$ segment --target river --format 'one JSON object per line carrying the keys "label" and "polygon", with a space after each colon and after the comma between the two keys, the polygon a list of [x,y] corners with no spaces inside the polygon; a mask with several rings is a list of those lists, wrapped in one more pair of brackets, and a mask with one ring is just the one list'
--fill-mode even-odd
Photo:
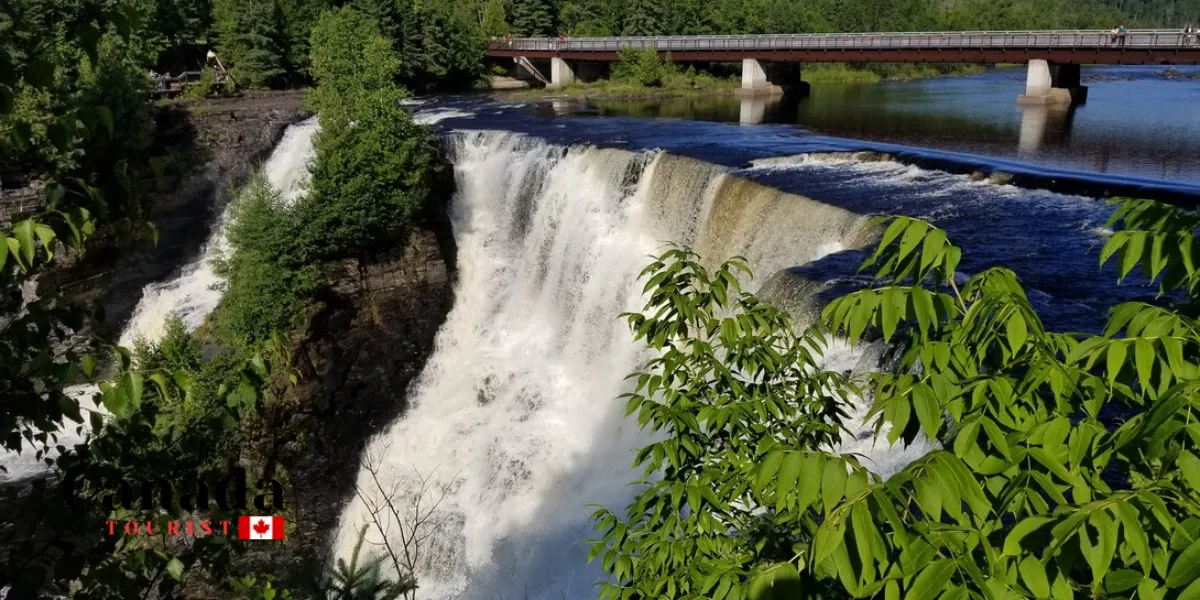
{"label": "river", "polygon": [[[401,506],[416,500],[420,489],[436,491],[440,525],[421,552],[417,574],[425,596],[440,599],[526,598],[571,600],[595,597],[591,584],[602,575],[585,558],[594,503],[620,509],[630,498],[633,451],[651,439],[623,416],[624,378],[647,358],[617,314],[642,308],[638,272],[668,240],[693,246],[711,263],[742,254],[758,276],[747,285],[806,323],[832,295],[865,282],[854,270],[871,241],[868,215],[897,213],[930,219],[964,248],[963,274],[999,265],[1015,270],[1051,330],[1096,331],[1113,302],[1153,298],[1155,290],[1133,280],[1117,287],[1114,269],[1096,267],[1110,208],[1096,197],[1118,192],[1165,196],[1188,202],[1200,198],[1200,80],[1167,80],[1150,68],[1101,69],[1090,100],[1062,122],[1043,113],[1037,136],[1029,132],[1029,112],[1015,105],[1024,74],[1003,70],[969,77],[857,86],[815,86],[809,99],[757,106],[728,96],[635,102],[525,101],[477,97],[437,98],[415,107],[417,118],[444,134],[459,186],[450,212],[460,255],[455,305],[439,335],[435,352],[407,396],[412,408],[368,446],[367,456],[385,480],[399,484]],[[868,467],[886,477],[928,448],[889,447],[848,434],[841,448],[861,452]],[[822,364],[838,372],[874,366],[872,352],[836,344]],[[346,553],[369,508],[357,498],[344,511],[338,551]],[[971,173],[1010,172],[1029,187],[988,183]],[[850,409],[858,420],[868,404],[860,398]],[[855,419],[849,426],[860,435],[867,427]]]}

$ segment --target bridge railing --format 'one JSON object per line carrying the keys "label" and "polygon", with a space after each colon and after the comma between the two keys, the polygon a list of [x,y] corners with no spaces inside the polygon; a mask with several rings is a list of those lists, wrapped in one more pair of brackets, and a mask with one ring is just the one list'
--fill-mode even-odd
{"label": "bridge railing", "polygon": [[603,37],[568,38],[564,40],[553,38],[531,38],[491,41],[490,48],[500,50],[598,52],[614,52],[624,48],[645,49],[651,48],[660,51],[738,51],[882,49],[1039,48],[1088,48],[1118,46],[1133,48],[1190,47],[1200,45],[1200,35],[1188,36],[1178,30],[1151,29],[1147,30],[1132,30],[1117,38],[1109,31],[1012,31],[830,34],[792,34],[693,36]]}

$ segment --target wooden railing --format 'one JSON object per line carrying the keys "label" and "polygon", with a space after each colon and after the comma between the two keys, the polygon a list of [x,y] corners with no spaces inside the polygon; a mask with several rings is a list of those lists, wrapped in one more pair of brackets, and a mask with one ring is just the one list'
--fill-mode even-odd
{"label": "wooden railing", "polygon": [[[155,86],[151,93],[157,97],[171,97],[181,94],[188,88],[198,84],[203,76],[203,71],[186,71],[178,75],[157,77],[154,82]],[[226,79],[225,71],[216,70],[213,85],[222,85]]]}

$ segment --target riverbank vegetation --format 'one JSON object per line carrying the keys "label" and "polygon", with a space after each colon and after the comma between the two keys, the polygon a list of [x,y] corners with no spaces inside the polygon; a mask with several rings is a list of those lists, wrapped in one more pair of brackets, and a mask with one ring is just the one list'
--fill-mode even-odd
{"label": "riverbank vegetation", "polygon": [[[646,268],[648,301],[643,312],[627,315],[633,335],[658,351],[627,396],[628,411],[660,440],[640,450],[635,467],[662,477],[639,482],[641,492],[623,514],[600,509],[592,555],[611,576],[600,598],[967,598],[1194,598],[1200,596],[1200,429],[1195,422],[1200,413],[1200,275],[1195,244],[1200,215],[1150,201],[1122,200],[1108,225],[1116,230],[1100,252],[1099,263],[1116,263],[1119,280],[1141,276],[1163,294],[1155,300],[1114,305],[1102,334],[1054,333],[1039,317],[1014,272],[999,266],[965,277],[957,271],[963,252],[938,228],[908,217],[888,218],[877,249],[862,264],[875,283],[828,303],[818,324],[797,336],[789,317],[739,288],[737,277],[749,270],[737,260],[709,272],[689,250],[672,249]],[[841,448],[848,421],[844,406],[861,398],[871,403],[866,425],[882,449],[896,443],[926,448],[925,454],[893,473]],[[885,355],[868,377],[855,380],[820,368],[821,353],[839,336],[852,344],[885,343]]]}
{"label": "riverbank vegetation", "polygon": [[986,67],[978,65],[938,64],[921,65],[917,64],[883,63],[868,65],[852,65],[839,63],[805,65],[802,71],[802,79],[809,83],[874,83],[882,81],[902,81],[950,76],[957,76],[984,72]]}
{"label": "riverbank vegetation", "polygon": [[720,75],[698,70],[693,65],[683,68],[671,61],[669,55],[660,57],[654,50],[639,50],[626,48],[620,51],[618,60],[612,64],[609,77],[588,82],[577,81],[560,89],[546,91],[518,92],[517,96],[537,97],[546,93],[559,97],[568,97],[602,99],[668,97],[727,92],[731,92],[739,86],[739,79],[731,75]]}

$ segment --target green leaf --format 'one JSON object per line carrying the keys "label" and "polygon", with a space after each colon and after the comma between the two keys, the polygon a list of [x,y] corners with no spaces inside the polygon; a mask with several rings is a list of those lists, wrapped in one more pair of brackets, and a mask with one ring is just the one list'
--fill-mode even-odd
{"label": "green leaf", "polygon": [[1142,231],[1133,231],[1128,233],[1129,238],[1123,253],[1120,271],[1120,278],[1123,279],[1136,265],[1142,255],[1145,243],[1146,233]]}
{"label": "green leaf", "polygon": [[1197,539],[1180,554],[1171,565],[1165,582],[1168,587],[1180,587],[1184,585],[1191,584],[1200,579],[1200,539]]}
{"label": "green leaf", "polygon": [[1178,457],[1179,469],[1190,488],[1195,492],[1200,492],[1200,459],[1190,452],[1184,449]]}
{"label": "green leaf", "polygon": [[1121,502],[1115,505],[1114,510],[1122,524],[1123,536],[1132,547],[1143,567],[1143,573],[1148,576],[1152,567],[1152,556],[1147,535],[1140,522],[1136,511],[1129,504]]}
{"label": "green leaf", "polygon": [[904,218],[893,218],[880,241],[878,247],[881,250],[893,242],[905,229],[907,222]]}
{"label": "green leaf", "polygon": [[1104,587],[1105,591],[1109,594],[1117,594],[1131,589],[1137,586],[1144,578],[1143,574],[1133,570],[1125,569],[1111,571],[1105,578]]}
{"label": "green leaf", "polygon": [[18,242],[23,262],[23,266],[27,269],[32,266],[34,256],[36,248],[34,238],[35,222],[29,218],[14,225],[13,228],[14,239]]}
{"label": "green leaf", "polygon": [[846,482],[848,475],[845,464],[838,459],[826,462],[821,485],[821,490],[826,512],[830,512],[838,505],[844,494]]}
{"label": "green leaf", "polygon": [[799,476],[797,487],[797,509],[801,511],[805,510],[813,504],[819,496],[825,461],[824,456],[817,454],[806,457]]}
{"label": "green leaf", "polygon": [[804,456],[796,452],[790,452],[784,460],[780,468],[777,480],[777,488],[776,509],[780,511],[788,504],[787,500],[792,497],[796,482]]}
{"label": "green leaf", "polygon": [[1003,554],[1009,556],[1019,556],[1024,552],[1021,543],[1024,538],[1034,531],[1052,521],[1049,517],[1032,516],[1024,519],[1016,524],[1006,537],[1003,549]]}
{"label": "green leaf", "polygon": [[906,303],[899,290],[893,287],[890,287],[883,290],[883,296],[881,304],[882,318],[882,330],[885,342],[890,341],[896,329],[898,323],[905,311]]}
{"label": "green leaf", "polygon": [[167,573],[175,580],[180,580],[184,569],[183,563],[177,558],[172,557],[166,567]]}
{"label": "green leaf", "polygon": [[775,478],[775,476],[786,454],[781,451],[773,451],[767,455],[765,459],[761,464],[756,480],[755,485],[756,490],[762,491],[768,482]]}
{"label": "green leaf", "polygon": [[1135,358],[1139,381],[1143,389],[1147,391],[1152,391],[1153,387],[1151,378],[1154,363],[1157,357],[1156,356],[1153,343],[1149,340],[1139,338],[1135,342]]}
{"label": "green leaf", "polygon": [[897,260],[902,260],[915,248],[924,236],[926,231],[929,226],[926,222],[920,220],[912,219],[909,222],[902,238],[898,251]]}
{"label": "green leaf", "polygon": [[944,421],[940,405],[929,387],[923,383],[919,383],[912,388],[912,403],[922,428],[927,436],[933,439],[937,439],[939,431]]}
{"label": "green leaf", "polygon": [[751,579],[748,596],[749,600],[788,600],[802,596],[801,582],[799,574],[795,566],[790,563],[777,563],[767,567],[759,574]]}
{"label": "green leaf", "polygon": [[111,137],[114,135],[114,124],[113,115],[111,111],[107,106],[100,105],[96,107],[96,111],[101,121],[105,126],[108,136]]}
{"label": "green leaf", "polygon": [[1027,329],[1024,317],[1021,312],[1017,309],[1006,323],[1006,331],[1008,340],[1011,348],[1015,352],[1024,346],[1027,336]]}
{"label": "green leaf", "polygon": [[906,600],[931,600],[943,592],[954,571],[954,562],[950,559],[940,559],[932,563],[917,575],[905,597]]}
{"label": "green leaf", "polygon": [[1200,600],[1200,579],[1197,579],[1180,592],[1180,593],[1176,600]]}
{"label": "green leaf", "polygon": [[1048,597],[1051,591],[1050,584],[1043,565],[1034,555],[1027,555],[1021,562],[1019,566],[1019,570],[1028,590],[1033,593],[1035,597],[1042,598]]}
{"label": "green leaf", "polygon": [[1118,376],[1124,363],[1127,350],[1124,342],[1120,340],[1114,340],[1109,345],[1107,356],[1107,366],[1108,380],[1111,385]]}

